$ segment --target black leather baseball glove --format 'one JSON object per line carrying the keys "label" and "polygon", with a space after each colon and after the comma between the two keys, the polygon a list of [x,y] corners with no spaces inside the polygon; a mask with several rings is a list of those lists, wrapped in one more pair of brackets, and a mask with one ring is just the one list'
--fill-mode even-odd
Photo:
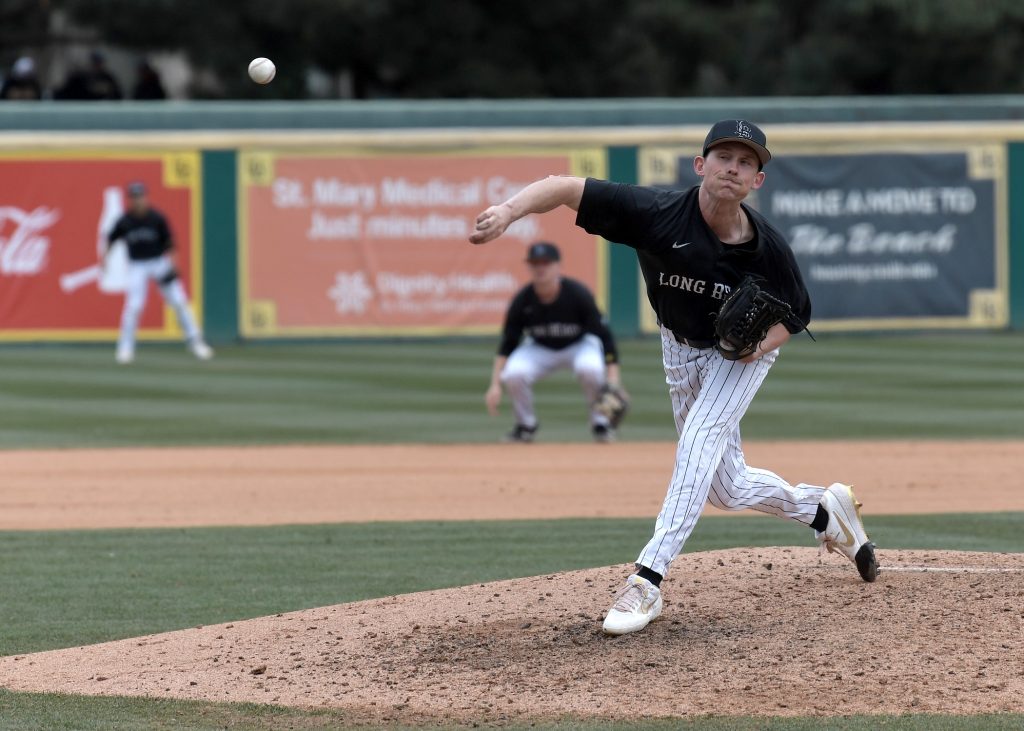
{"label": "black leather baseball glove", "polygon": [[762,289],[754,278],[748,276],[731,293],[722,305],[716,317],[715,326],[717,339],[716,348],[728,360],[740,360],[754,353],[771,327],[791,316],[791,306]]}

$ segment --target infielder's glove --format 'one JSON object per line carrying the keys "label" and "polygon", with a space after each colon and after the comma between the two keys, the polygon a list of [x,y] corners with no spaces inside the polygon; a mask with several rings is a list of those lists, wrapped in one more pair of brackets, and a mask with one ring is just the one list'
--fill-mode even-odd
{"label": "infielder's glove", "polygon": [[717,341],[715,346],[726,360],[740,360],[754,353],[770,328],[791,316],[791,306],[762,289],[754,278],[747,276],[722,304],[715,321]]}
{"label": "infielder's glove", "polygon": [[617,428],[628,412],[630,404],[628,396],[621,387],[610,383],[605,383],[600,390],[593,406],[594,410],[607,418],[612,428]]}

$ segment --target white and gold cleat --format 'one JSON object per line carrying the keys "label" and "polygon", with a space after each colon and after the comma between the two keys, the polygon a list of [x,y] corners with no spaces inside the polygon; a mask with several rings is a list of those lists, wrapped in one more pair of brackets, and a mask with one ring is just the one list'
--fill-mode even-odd
{"label": "white and gold cleat", "polygon": [[603,631],[610,635],[620,635],[641,630],[660,615],[663,604],[660,589],[647,580],[633,573],[628,578],[624,587],[620,590],[615,602],[603,621]]}
{"label": "white and gold cleat", "polygon": [[820,504],[829,513],[829,521],[824,532],[815,532],[816,538],[827,551],[843,555],[854,563],[864,581],[873,582],[877,578],[878,568],[874,550],[875,546],[869,539],[864,529],[860,513],[861,503],[857,501],[851,486],[840,483],[833,483],[823,494]]}

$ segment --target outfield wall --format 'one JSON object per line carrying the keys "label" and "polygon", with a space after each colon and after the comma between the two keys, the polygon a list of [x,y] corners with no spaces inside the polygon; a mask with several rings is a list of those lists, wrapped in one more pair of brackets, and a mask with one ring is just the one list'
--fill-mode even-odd
{"label": "outfield wall", "polygon": [[[132,150],[70,147],[50,152],[26,150],[0,150],[0,329],[0,339],[26,341],[55,340],[110,340],[116,337],[122,298],[108,295],[98,258],[106,246],[106,233],[125,211],[124,181],[141,180],[159,203],[175,233],[178,268],[186,288],[194,293],[196,313],[203,314],[202,177],[198,150],[152,148]],[[157,300],[143,312],[138,336],[143,339],[179,338],[181,334],[172,311]]]}
{"label": "outfield wall", "polygon": [[[248,121],[278,122],[304,105],[189,105],[191,130],[121,132],[68,130],[79,117],[65,119],[65,129],[39,132],[11,130],[48,108],[1,113],[0,208],[9,214],[0,224],[0,340],[112,339],[119,301],[81,283],[70,294],[60,283],[93,263],[102,197],[88,192],[117,185],[104,177],[111,161],[158,161],[155,173],[121,167],[115,178],[153,177],[155,205],[174,208],[173,187],[187,191],[187,202],[171,219],[186,250],[186,273],[210,339],[478,334],[497,332],[504,303],[522,278],[521,249],[533,238],[552,238],[567,247],[567,271],[592,285],[621,335],[650,331],[653,325],[632,251],[593,239],[572,226],[571,216],[548,216],[524,226],[507,244],[477,248],[462,243],[473,212],[547,172],[603,176],[620,181],[679,186],[691,183],[690,162],[704,137],[706,123],[677,126],[574,127],[589,113],[595,120],[644,118],[662,120],[667,108],[647,101],[631,111],[622,102],[588,110],[585,104],[526,104],[514,121],[550,118],[553,126],[395,129],[391,108],[376,111],[381,129],[216,130],[219,125],[238,122],[235,106],[251,110]],[[831,120],[805,124],[765,122],[777,158],[755,203],[791,237],[816,304],[815,330],[1021,328],[1024,322],[1024,124],[1016,122],[839,122],[834,108],[803,110]],[[23,217],[41,208],[65,217],[37,236],[50,248],[42,279],[20,270],[14,208]],[[152,301],[145,334],[153,339],[178,337],[171,317]],[[131,115],[156,127],[181,123],[181,105],[173,105],[155,122],[151,106],[126,105]],[[462,118],[469,122],[502,120],[513,111],[468,102]],[[451,103],[426,103],[410,120],[450,121]],[[882,103],[871,113],[855,105],[846,109],[847,117],[890,119],[894,107]],[[1001,107],[990,100],[959,112],[1000,109],[1009,118],[1022,111],[1009,102]],[[311,105],[306,123],[334,120],[322,105]],[[95,172],[76,184],[61,165]],[[103,127],[102,109],[88,107],[90,125]],[[755,118],[789,119],[778,105]],[[187,165],[191,161],[195,179],[175,182]],[[49,126],[58,126],[65,107],[56,105]],[[689,111],[725,116],[728,104],[722,107]],[[49,312],[53,321],[40,328],[38,313]]]}

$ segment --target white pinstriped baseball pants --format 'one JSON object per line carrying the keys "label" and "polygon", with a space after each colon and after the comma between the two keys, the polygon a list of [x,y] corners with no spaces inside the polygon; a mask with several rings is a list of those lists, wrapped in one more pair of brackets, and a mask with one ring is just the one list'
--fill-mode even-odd
{"label": "white pinstriped baseball pants", "polygon": [[674,470],[664,503],[656,522],[654,535],[640,554],[636,562],[664,576],[691,533],[706,501],[725,510],[752,509],[795,520],[808,525],[814,520],[824,487],[801,484],[793,486],[771,471],[747,467],[742,451],[739,423],[778,355],[777,350],[749,364],[726,360],[714,349],[695,349],[677,342],[670,332],[662,328],[662,340],[666,381],[669,387],[679,439]]}

